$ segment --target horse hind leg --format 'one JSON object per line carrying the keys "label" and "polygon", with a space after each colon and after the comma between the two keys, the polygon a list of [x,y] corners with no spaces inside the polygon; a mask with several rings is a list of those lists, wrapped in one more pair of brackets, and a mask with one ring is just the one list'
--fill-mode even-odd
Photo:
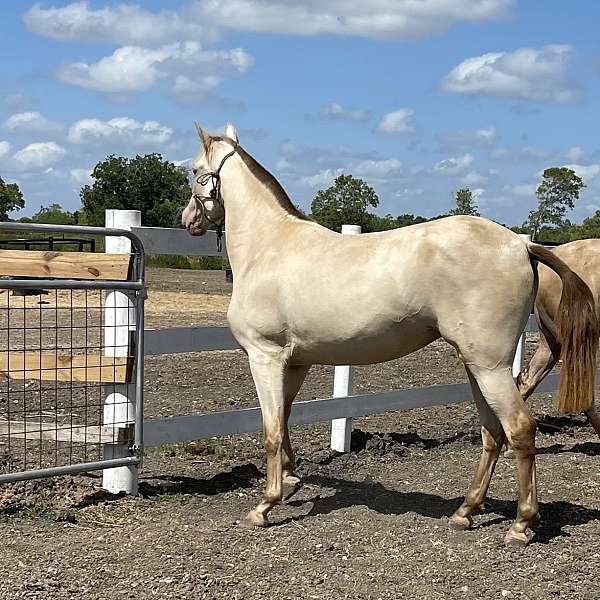
{"label": "horse hind leg", "polygon": [[468,529],[472,524],[471,514],[481,508],[485,500],[490,483],[505,437],[501,423],[488,405],[477,382],[467,367],[467,373],[479,415],[481,427],[482,445],[482,453],[475,477],[467,493],[463,502],[450,519],[449,523],[452,528],[461,530]]}
{"label": "horse hind leg", "polygon": [[311,366],[295,366],[289,367],[285,374],[284,385],[284,400],[285,404],[284,411],[284,430],[282,446],[282,473],[283,499],[287,501],[301,486],[301,481],[295,472],[296,462],[290,439],[288,423],[293,401],[302,385]]}
{"label": "horse hind leg", "polygon": [[[538,518],[537,488],[535,462],[535,434],[536,424],[524,403],[512,377],[510,365],[493,368],[481,368],[471,365],[470,370],[485,400],[500,422],[509,443],[516,455],[519,490],[516,517],[505,537],[505,543],[509,546],[524,546],[530,541],[532,534],[529,528]],[[493,460],[494,453],[490,455]]]}

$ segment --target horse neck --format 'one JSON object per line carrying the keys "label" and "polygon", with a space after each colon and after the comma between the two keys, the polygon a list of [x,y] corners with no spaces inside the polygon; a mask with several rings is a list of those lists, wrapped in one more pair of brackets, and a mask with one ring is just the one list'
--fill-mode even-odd
{"label": "horse neck", "polygon": [[[298,223],[303,223],[291,215],[282,207],[272,191],[253,174],[249,170],[239,157],[235,157],[237,167],[235,177],[226,177],[223,181],[221,191],[225,208],[225,228],[227,239],[227,251],[229,260],[233,270],[241,270],[245,262],[251,258],[284,228],[294,227]],[[233,172],[233,165],[229,165]]]}

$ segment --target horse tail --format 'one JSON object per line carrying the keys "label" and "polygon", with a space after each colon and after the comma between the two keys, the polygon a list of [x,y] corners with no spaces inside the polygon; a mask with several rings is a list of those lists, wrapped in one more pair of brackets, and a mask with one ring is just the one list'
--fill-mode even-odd
{"label": "horse tail", "polygon": [[563,413],[588,411],[594,404],[596,365],[596,355],[599,341],[600,329],[593,295],[586,283],[563,261],[551,251],[537,244],[528,242],[527,247],[530,257],[542,263],[557,273],[562,282],[562,292],[556,316],[556,337],[561,346],[561,357],[562,363],[558,396],[556,401],[557,409]]}

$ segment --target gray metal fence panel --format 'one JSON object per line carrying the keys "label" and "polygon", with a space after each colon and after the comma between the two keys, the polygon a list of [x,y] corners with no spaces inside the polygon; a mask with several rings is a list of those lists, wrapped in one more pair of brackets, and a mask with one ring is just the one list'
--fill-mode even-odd
{"label": "gray metal fence panel", "polygon": [[[126,237],[131,243],[130,267],[126,280],[54,279],[39,277],[0,280],[0,360],[3,379],[0,383],[0,395],[5,401],[0,406],[0,482],[19,481],[50,476],[141,464],[143,444],[143,355],[145,279],[144,248],[139,238],[130,232],[118,229],[13,223],[0,223],[0,232],[17,231],[27,234],[63,233],[82,235]],[[105,317],[113,309],[123,315],[123,308],[118,302],[113,307],[106,299],[112,293],[131,302],[131,308],[125,308],[126,321],[117,325],[127,328],[125,348],[110,340],[110,326]],[[106,400],[116,389],[135,389],[136,406],[124,416],[118,402],[108,405]],[[124,455],[112,458],[106,448],[125,447]],[[51,262],[56,255],[40,253],[40,257]]]}

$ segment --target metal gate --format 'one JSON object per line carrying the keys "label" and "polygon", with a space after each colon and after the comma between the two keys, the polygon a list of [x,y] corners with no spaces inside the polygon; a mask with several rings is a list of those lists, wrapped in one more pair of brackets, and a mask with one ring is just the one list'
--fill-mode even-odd
{"label": "metal gate", "polygon": [[117,229],[13,223],[0,223],[0,248],[6,231],[32,237],[50,233],[93,237],[98,242],[105,238],[121,247],[114,253],[37,251],[0,249],[0,483],[117,467],[141,465],[143,446],[143,345],[145,284],[144,250],[139,238],[130,232]]}

